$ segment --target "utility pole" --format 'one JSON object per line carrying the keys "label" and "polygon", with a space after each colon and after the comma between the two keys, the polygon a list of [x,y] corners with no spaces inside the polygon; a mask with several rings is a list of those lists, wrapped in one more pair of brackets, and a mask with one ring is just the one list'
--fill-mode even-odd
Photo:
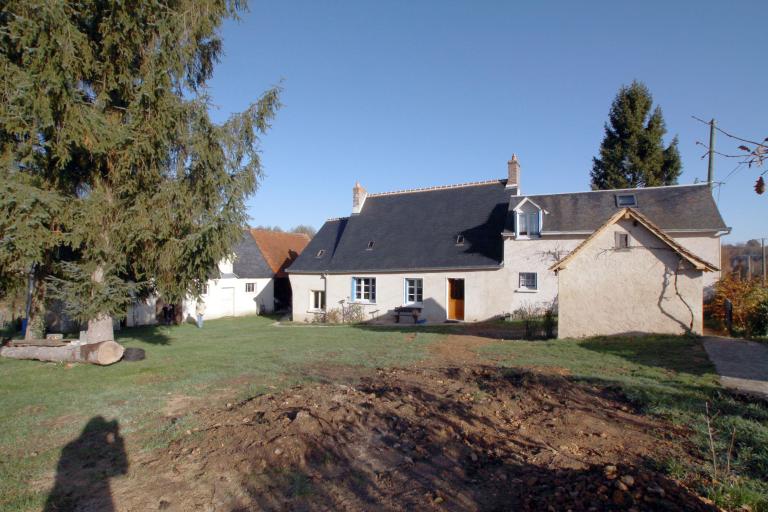
{"label": "utility pole", "polygon": [[715,138],[716,122],[714,118],[710,122],[709,154],[708,169],[708,182],[710,189],[713,187],[714,177],[714,152]]}
{"label": "utility pole", "polygon": [[761,238],[762,256],[762,281],[763,287],[766,287],[766,259],[765,238]]}

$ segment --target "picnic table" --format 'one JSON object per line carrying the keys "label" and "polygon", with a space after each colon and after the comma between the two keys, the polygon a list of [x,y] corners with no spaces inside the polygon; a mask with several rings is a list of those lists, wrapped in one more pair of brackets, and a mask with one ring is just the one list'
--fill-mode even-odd
{"label": "picnic table", "polygon": [[402,306],[394,308],[394,312],[396,323],[400,323],[400,317],[404,315],[407,316],[412,316],[415,324],[417,322],[423,308],[419,306]]}

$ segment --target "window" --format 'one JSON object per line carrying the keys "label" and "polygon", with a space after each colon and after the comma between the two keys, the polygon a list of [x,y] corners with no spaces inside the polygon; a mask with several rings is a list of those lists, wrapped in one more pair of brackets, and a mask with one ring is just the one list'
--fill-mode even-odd
{"label": "window", "polygon": [[616,202],[618,207],[630,207],[637,206],[636,197],[634,194],[626,194],[622,195],[616,195]]}
{"label": "window", "polygon": [[461,246],[464,245],[464,240],[465,242],[464,235],[460,234],[456,236],[456,238],[455,242],[457,246]]}
{"label": "window", "polygon": [[616,232],[615,235],[615,249],[629,249],[629,235],[626,233],[620,233]]}
{"label": "window", "polygon": [[369,241],[367,245],[367,249],[365,250],[372,250],[375,242],[372,240],[370,241]]}
{"label": "window", "polygon": [[537,211],[533,213],[518,213],[518,236],[539,236],[540,232],[539,221],[539,215]]}
{"label": "window", "polygon": [[207,295],[209,292],[209,288],[208,284],[204,284],[203,287],[202,293],[203,295]]}
{"label": "window", "polygon": [[324,256],[325,252],[325,250],[323,249],[319,249],[321,250],[318,250],[315,257],[317,258],[321,258]]}
{"label": "window", "polygon": [[325,297],[326,299],[325,291],[319,290],[311,291],[311,303],[312,309],[317,310],[325,310],[326,304]]}
{"label": "window", "polygon": [[352,283],[352,292],[353,300],[367,302],[375,303],[376,299],[376,278],[362,278],[354,277]]}
{"label": "window", "polygon": [[405,303],[408,304],[423,303],[423,280],[419,278],[407,278],[405,281]]}
{"label": "window", "polygon": [[525,290],[537,290],[537,273],[521,272],[519,275],[519,288]]}
{"label": "window", "polygon": [[246,283],[245,285],[245,289],[246,293],[251,293],[255,292],[255,283]]}

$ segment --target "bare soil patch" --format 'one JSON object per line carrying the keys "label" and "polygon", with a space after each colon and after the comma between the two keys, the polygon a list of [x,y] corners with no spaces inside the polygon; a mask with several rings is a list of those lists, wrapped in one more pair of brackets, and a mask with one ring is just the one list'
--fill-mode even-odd
{"label": "bare soil patch", "polygon": [[448,367],[379,370],[350,384],[331,382],[293,388],[281,393],[263,395],[232,406],[198,411],[198,427],[171,445],[167,451],[132,462],[128,477],[113,480],[113,494],[116,510],[395,510],[716,510],[681,484],[654,471],[650,462],[669,457],[690,458],[680,431],[639,413],[616,391],[579,383],[561,374],[465,365]]}

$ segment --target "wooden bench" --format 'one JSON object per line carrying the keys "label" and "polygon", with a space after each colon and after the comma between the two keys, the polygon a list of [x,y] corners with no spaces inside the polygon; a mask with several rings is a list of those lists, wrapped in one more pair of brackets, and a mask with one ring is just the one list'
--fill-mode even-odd
{"label": "wooden bench", "polygon": [[422,309],[421,307],[413,306],[402,306],[394,308],[394,312],[396,323],[400,323],[400,317],[405,315],[406,316],[411,316],[416,324]]}

